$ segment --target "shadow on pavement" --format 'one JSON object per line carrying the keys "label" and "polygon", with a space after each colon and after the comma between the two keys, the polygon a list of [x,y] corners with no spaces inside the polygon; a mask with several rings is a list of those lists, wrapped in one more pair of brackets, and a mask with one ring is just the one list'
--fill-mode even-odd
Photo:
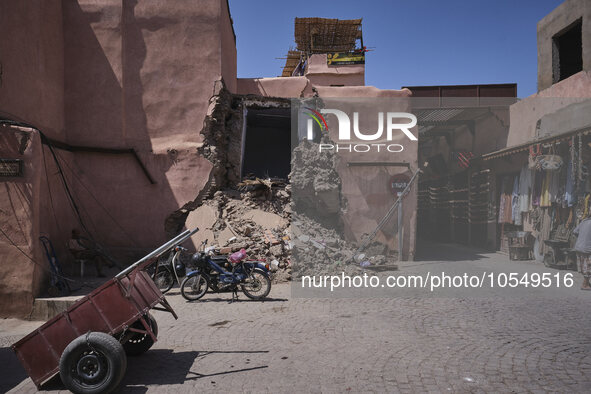
{"label": "shadow on pavement", "polygon": [[225,298],[219,298],[221,297],[213,298],[206,298],[207,294],[204,298],[198,300],[192,301],[185,301],[188,303],[194,303],[196,304],[204,302],[224,302],[228,303],[233,302],[258,302],[262,303],[269,302],[286,302],[289,300],[285,298],[266,298],[262,300],[253,300],[246,298],[239,298],[232,301],[231,297]]}
{"label": "shadow on pavement", "polygon": [[485,255],[492,252],[465,245],[455,244],[439,243],[423,240],[417,240],[415,261],[473,261],[482,259],[488,257]]}
{"label": "shadow on pavement", "polygon": [[206,374],[190,371],[196,359],[205,359],[212,354],[247,354],[268,353],[268,351],[197,351],[175,352],[169,349],[153,349],[142,355],[137,357],[128,357],[128,363],[127,372],[120,386],[125,392],[132,388],[134,392],[142,392],[150,385],[158,385],[181,384],[187,380],[194,380],[213,376],[244,372],[268,367],[267,365],[238,369],[231,369],[218,371]]}
{"label": "shadow on pavement", "polygon": [[0,383],[0,392],[4,393],[16,386],[28,377],[25,371],[18,360],[12,348],[8,347],[0,348],[0,364],[2,369]]}

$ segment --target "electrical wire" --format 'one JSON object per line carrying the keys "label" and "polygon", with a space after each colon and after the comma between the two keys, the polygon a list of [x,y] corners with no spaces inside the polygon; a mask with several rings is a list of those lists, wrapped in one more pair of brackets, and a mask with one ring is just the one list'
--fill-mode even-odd
{"label": "electrical wire", "polygon": [[50,204],[56,227],[57,230],[60,234],[62,231],[59,225],[59,222],[56,215],[54,205],[51,189],[50,184],[49,177],[46,160],[45,153],[45,149],[43,145],[41,146],[43,159],[45,173],[46,177],[46,182],[49,196]]}
{"label": "electrical wire", "polygon": [[58,172],[62,181],[63,185],[72,207],[76,215],[81,226],[89,237],[92,239],[93,238],[90,233],[82,218],[79,208],[74,199],[60,164],[55,151],[45,135],[41,131],[37,129],[41,135],[42,141],[46,143],[58,168]]}
{"label": "electrical wire", "polygon": [[69,170],[75,180],[84,188],[97,204],[107,215],[113,222],[129,240],[133,242],[134,245],[139,247],[138,242],[125,230],[111,214],[100,202],[95,196],[81,179],[77,176],[75,172],[69,164],[60,157],[64,163],[66,168]]}

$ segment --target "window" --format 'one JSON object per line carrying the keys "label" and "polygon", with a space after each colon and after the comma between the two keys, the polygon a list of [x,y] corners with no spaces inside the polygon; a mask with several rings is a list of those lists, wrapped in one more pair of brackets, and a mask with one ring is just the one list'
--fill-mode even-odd
{"label": "window", "polygon": [[553,37],[553,49],[552,53],[553,61],[553,83],[561,81],[582,70],[582,20],[580,19],[561,32],[557,34]]}
{"label": "window", "polygon": [[19,159],[0,159],[0,177],[18,177],[22,176],[23,171],[23,161]]}

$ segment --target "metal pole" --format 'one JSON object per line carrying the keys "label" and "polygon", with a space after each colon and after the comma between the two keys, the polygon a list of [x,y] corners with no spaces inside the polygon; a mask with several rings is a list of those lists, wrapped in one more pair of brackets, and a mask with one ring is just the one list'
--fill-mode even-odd
{"label": "metal pole", "polygon": [[151,258],[156,257],[168,250],[174,245],[179,244],[183,242],[198,231],[200,229],[196,228],[193,230],[187,230],[170,240],[139,260],[134,263],[119,273],[114,277],[120,278],[126,275],[134,269],[140,264],[145,261]]}
{"label": "metal pole", "polygon": [[398,204],[398,261],[402,261],[403,245],[403,212],[402,203],[403,205],[403,203],[401,198]]}
{"label": "metal pole", "polygon": [[413,183],[419,174],[423,170],[419,169],[413,174],[407,185],[395,202],[389,209],[385,216],[381,219],[377,226],[373,231],[361,244],[359,248],[355,251],[353,255],[348,261],[353,261],[358,254],[371,242],[376,235],[379,230],[384,226],[396,211],[396,209],[406,194],[409,193]]}

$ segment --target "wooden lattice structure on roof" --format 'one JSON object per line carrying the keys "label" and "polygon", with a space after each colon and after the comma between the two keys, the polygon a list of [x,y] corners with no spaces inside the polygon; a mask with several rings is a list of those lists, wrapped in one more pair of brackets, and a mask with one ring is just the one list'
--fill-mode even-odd
{"label": "wooden lattice structure on roof", "polygon": [[323,18],[295,18],[295,41],[297,45],[297,50],[310,54],[315,53],[342,52],[354,51],[357,39],[362,39],[362,29],[361,27],[362,19],[343,20]]}
{"label": "wooden lattice structure on roof", "polygon": [[301,61],[302,57],[302,53],[299,51],[289,50],[287,56],[285,65],[281,77],[288,77],[292,76],[295,69]]}

